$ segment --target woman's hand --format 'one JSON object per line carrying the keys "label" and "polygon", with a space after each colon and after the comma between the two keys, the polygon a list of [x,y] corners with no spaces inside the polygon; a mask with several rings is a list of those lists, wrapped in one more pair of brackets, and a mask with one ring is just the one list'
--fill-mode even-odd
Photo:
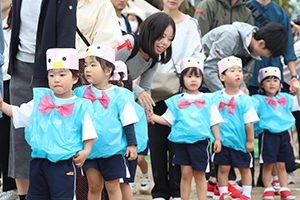
{"label": "woman's hand", "polygon": [[[154,108],[152,107],[156,105],[155,104],[153,100],[149,94],[147,92],[143,91],[144,92],[141,92],[137,99],[138,99],[139,102],[142,108],[144,108],[146,110],[151,110]],[[144,106],[145,104],[146,108]]]}

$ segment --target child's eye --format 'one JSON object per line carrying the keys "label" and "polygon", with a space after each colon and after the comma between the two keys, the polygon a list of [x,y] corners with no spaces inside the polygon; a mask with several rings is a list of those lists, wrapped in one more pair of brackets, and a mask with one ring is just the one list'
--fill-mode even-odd
{"label": "child's eye", "polygon": [[65,76],[65,74],[60,74],[60,76]]}
{"label": "child's eye", "polygon": [[54,77],[54,75],[53,74],[49,74],[49,77]]}
{"label": "child's eye", "polygon": [[92,63],[91,67],[95,67],[94,63],[93,65]]}
{"label": "child's eye", "polygon": [[84,67],[86,68],[87,66],[85,63]]}
{"label": "child's eye", "polygon": [[196,76],[196,78],[200,78],[200,76]]}

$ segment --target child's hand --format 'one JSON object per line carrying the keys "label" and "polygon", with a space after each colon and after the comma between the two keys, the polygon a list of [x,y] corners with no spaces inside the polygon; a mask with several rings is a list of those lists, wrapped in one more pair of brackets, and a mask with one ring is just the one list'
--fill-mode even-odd
{"label": "child's hand", "polygon": [[254,142],[247,142],[246,145],[246,151],[248,152],[252,152],[254,149]]}
{"label": "child's hand", "polygon": [[145,110],[146,115],[147,119],[147,122],[153,124],[154,126],[155,123],[153,119],[152,118],[153,114],[153,110],[152,109],[150,110]]}
{"label": "child's hand", "polygon": [[79,151],[73,158],[73,160],[76,166],[79,168],[83,165],[86,159],[89,154],[90,153],[86,150],[81,150],[83,151]]}
{"label": "child's hand", "polygon": [[221,148],[221,144],[220,140],[215,140],[213,149],[214,151],[214,153],[219,153],[220,152],[222,147]]}
{"label": "child's hand", "polygon": [[295,78],[294,77],[291,81],[291,86],[297,90],[299,90],[300,89],[300,85],[299,81]]}
{"label": "child's hand", "polygon": [[128,160],[135,160],[137,157],[137,151],[135,145],[130,145],[127,147],[126,156],[127,157],[129,157]]}

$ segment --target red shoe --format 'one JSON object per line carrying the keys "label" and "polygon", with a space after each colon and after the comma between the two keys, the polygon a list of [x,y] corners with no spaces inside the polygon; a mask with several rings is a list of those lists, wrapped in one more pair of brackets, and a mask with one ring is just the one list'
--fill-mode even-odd
{"label": "red shoe", "polygon": [[215,187],[213,197],[214,198],[212,199],[219,200],[220,197],[220,193],[217,187]]}
{"label": "red shoe", "polygon": [[229,183],[228,184],[228,192],[233,199],[237,199],[241,197],[242,195],[243,194],[239,191],[233,186]]}
{"label": "red shoe", "polygon": [[275,191],[275,193],[279,194],[280,188],[280,184],[279,180],[273,180],[272,184],[273,188]]}
{"label": "red shoe", "polygon": [[219,200],[232,200],[232,198],[228,193],[224,193],[220,196]]}
{"label": "red shoe", "polygon": [[293,196],[289,190],[285,190],[280,192],[281,196],[281,200],[295,200],[296,198],[297,197]]}
{"label": "red shoe", "polygon": [[246,195],[242,195],[238,200],[251,200],[251,198]]}
{"label": "red shoe", "polygon": [[273,191],[268,191],[264,192],[264,194],[262,196],[263,200],[274,200],[275,192]]}
{"label": "red shoe", "polygon": [[214,193],[214,189],[216,188],[216,185],[211,185],[208,181],[207,184],[207,197],[213,197]]}

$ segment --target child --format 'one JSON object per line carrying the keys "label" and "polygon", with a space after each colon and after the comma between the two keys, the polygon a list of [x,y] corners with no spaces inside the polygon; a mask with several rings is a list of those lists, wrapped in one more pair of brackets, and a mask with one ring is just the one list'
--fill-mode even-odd
{"label": "child", "polygon": [[238,168],[242,177],[243,193],[239,198],[239,200],[251,200],[252,178],[250,167],[251,167],[253,158],[250,152],[254,151],[254,132],[252,123],[259,121],[258,117],[252,103],[252,99],[248,95],[243,93],[239,88],[243,80],[242,63],[241,59],[234,56],[230,56],[224,58],[218,62],[218,66],[220,79],[223,82],[225,89],[215,92],[215,97],[220,113],[224,120],[224,123],[220,125],[220,129],[222,148],[221,152],[213,155],[213,162],[219,165],[218,172],[218,186],[220,193],[220,200],[230,200],[235,197],[228,193],[228,175],[231,167]]}
{"label": "child", "polygon": [[[136,148],[138,153],[142,152],[146,149],[148,140],[148,125],[147,120],[144,109],[137,103],[134,101],[131,102],[137,115],[139,119],[139,122],[134,125],[137,140],[137,144]],[[124,87],[131,91],[132,91],[132,85],[128,82],[132,82],[132,80],[127,68],[126,64],[122,61],[117,61],[116,60],[115,65],[114,75],[109,79],[112,84],[115,84],[121,87]],[[134,191],[128,190],[128,184],[130,184],[130,188],[131,186],[134,182],[137,164],[139,158],[134,160],[130,160],[126,159],[128,162],[129,170],[130,174],[130,178],[123,178],[120,180],[121,184],[122,198],[124,200],[133,198],[132,193],[134,193]]]}
{"label": "child", "polygon": [[263,164],[262,178],[265,189],[262,198],[270,200],[274,199],[274,190],[271,184],[271,175],[272,167],[275,165],[277,169],[279,181],[281,187],[280,191],[282,200],[286,200],[297,199],[290,192],[290,191],[287,187],[287,175],[285,167],[285,162],[294,162],[293,151],[290,141],[291,139],[289,133],[290,128],[296,123],[291,111],[300,110],[299,104],[300,96],[300,85],[297,79],[291,79],[291,85],[297,90],[297,96],[293,96],[287,93],[280,93],[281,79],[281,74],[279,68],[275,67],[266,67],[259,70],[258,82],[262,91],[261,94],[251,96],[257,100],[258,100],[257,109],[257,113],[260,119],[260,121],[254,126],[255,132],[259,134],[259,141],[260,151],[259,162]]}
{"label": "child", "polygon": [[[106,188],[110,199],[122,199],[119,180],[120,178],[129,177],[129,173],[124,154],[130,160],[136,159],[137,155],[136,147],[137,143],[135,136],[134,126],[139,120],[131,102],[135,100],[132,93],[126,89],[109,84],[110,77],[114,75],[115,65],[115,50],[103,45],[94,44],[86,49],[85,66],[85,76],[90,85],[78,88],[73,92],[78,96],[89,99],[93,102],[95,119],[95,128],[99,138],[94,144],[91,153],[83,167],[87,177],[89,185],[88,199],[100,199],[104,179]],[[131,190],[128,184],[128,190]]]}
{"label": "child", "polygon": [[97,137],[92,121],[93,113],[92,102],[72,95],[72,87],[79,81],[78,62],[78,52],[74,49],[48,49],[47,56],[48,84],[50,88],[33,88],[34,97],[33,100],[26,104],[22,104],[20,108],[6,104],[0,99],[0,107],[2,111],[12,118],[15,128],[25,127],[25,138],[31,147],[32,151],[31,155],[33,159],[30,164],[30,184],[27,197],[28,200],[35,199],[67,199],[71,200],[75,199],[75,188],[76,166],[81,167],[91,150],[93,142]]}
{"label": "child", "polygon": [[203,83],[203,61],[196,58],[184,58],[180,66],[181,75],[180,78],[180,84],[187,92],[173,96],[165,101],[168,108],[166,112],[161,116],[154,114],[150,116],[151,120],[159,124],[172,126],[172,129],[168,139],[173,142],[177,143],[173,164],[180,165],[182,174],[180,188],[182,200],[189,199],[191,187],[191,181],[194,175],[196,184],[196,188],[199,200],[203,200],[206,199],[206,185],[205,172],[209,172],[209,139],[215,140],[213,149],[215,153],[220,152],[221,148],[219,128],[219,124],[223,122],[223,120],[218,111],[216,105],[212,102],[210,94],[204,94],[199,91]]}

